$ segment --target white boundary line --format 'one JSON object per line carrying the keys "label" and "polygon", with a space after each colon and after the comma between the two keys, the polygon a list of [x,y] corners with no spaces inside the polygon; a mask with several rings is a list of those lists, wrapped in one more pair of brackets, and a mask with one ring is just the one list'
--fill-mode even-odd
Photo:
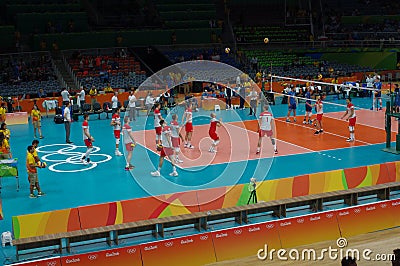
{"label": "white boundary line", "polygon": [[[378,129],[385,131],[385,130],[386,129],[382,128],[376,126],[370,125],[363,123],[356,122],[356,124],[365,126],[373,128]],[[326,117],[342,121],[345,121],[343,120],[342,120],[336,117],[329,116],[329,114],[334,114],[339,113],[341,112],[329,112],[331,113],[324,113],[324,115],[326,114]],[[396,133],[397,133],[397,131],[393,130],[390,131]]]}
{"label": "white boundary line", "polygon": [[[275,120],[283,123],[286,123],[292,125],[298,126],[304,128],[310,129],[311,130],[315,130],[314,128],[308,127],[298,124],[290,122],[290,123],[285,121],[279,120]],[[323,131],[323,134],[328,134],[336,136],[343,138],[346,138],[346,136],[341,135],[326,131]],[[363,143],[367,145],[372,145],[372,143],[370,143],[362,141],[356,139],[356,141]]]}

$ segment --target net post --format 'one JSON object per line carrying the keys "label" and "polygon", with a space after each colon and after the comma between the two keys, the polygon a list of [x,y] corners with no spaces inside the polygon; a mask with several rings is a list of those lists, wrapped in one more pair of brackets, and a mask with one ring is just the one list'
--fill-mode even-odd
{"label": "net post", "polygon": [[386,103],[385,120],[386,139],[386,148],[389,149],[391,144],[391,122],[390,107],[391,109],[390,103],[388,100]]}

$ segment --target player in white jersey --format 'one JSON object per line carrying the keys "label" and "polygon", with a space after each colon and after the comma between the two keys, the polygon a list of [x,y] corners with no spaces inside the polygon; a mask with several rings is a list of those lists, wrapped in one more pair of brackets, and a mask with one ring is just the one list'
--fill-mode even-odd
{"label": "player in white jersey", "polygon": [[323,103],[320,96],[317,96],[317,100],[314,106],[315,106],[316,112],[316,126],[317,130],[315,131],[314,135],[319,135],[317,134],[323,133],[322,123],[323,113]]}
{"label": "player in white jersey", "polygon": [[185,126],[186,135],[185,136],[185,142],[184,147],[186,148],[193,149],[194,147],[191,143],[192,136],[193,132],[192,115],[192,103],[189,102],[186,109],[183,117],[182,118],[182,124],[186,125]]}
{"label": "player in white jersey", "polygon": [[171,132],[171,138],[172,146],[174,150],[175,159],[176,163],[182,163],[183,161],[179,158],[180,148],[180,140],[183,139],[182,136],[179,131],[180,131],[180,127],[178,121],[178,116],[177,114],[173,114],[172,116],[172,120],[170,124]]}
{"label": "player in white jersey", "polygon": [[163,119],[161,115],[160,109],[160,105],[161,104],[158,103],[154,104],[154,126],[156,134],[156,145],[160,145],[161,143],[161,135],[162,129],[160,125],[160,121]]}
{"label": "player in white jersey", "polygon": [[120,156],[124,155],[119,151],[120,135],[121,129],[120,108],[116,108],[115,112],[112,117],[111,122],[111,126],[113,126],[114,132],[114,136],[116,140],[116,147],[115,154],[116,156]]}
{"label": "player in white jersey", "polygon": [[160,172],[163,165],[164,158],[167,156],[169,158],[173,168],[173,170],[170,174],[170,176],[178,176],[176,169],[175,163],[174,152],[171,139],[171,130],[170,128],[164,120],[160,120],[160,125],[162,128],[161,138],[161,142],[163,147],[160,153],[159,165],[157,170],[151,173],[152,176],[160,176]]}
{"label": "player in white jersey", "polygon": [[93,143],[94,139],[91,135],[89,131],[89,126],[88,122],[89,118],[89,114],[84,114],[84,120],[82,124],[83,139],[85,144],[87,148],[86,152],[81,159],[81,162],[85,165],[86,165],[93,162],[90,161],[90,153],[92,152],[93,148],[92,141]]}
{"label": "player in white jersey", "polygon": [[268,105],[264,105],[263,110],[264,108],[263,112],[260,113],[259,118],[259,132],[258,130],[259,135],[256,154],[259,154],[261,149],[262,138],[265,136],[269,137],[274,148],[274,153],[276,154],[278,153],[277,148],[276,142],[274,134],[274,119],[272,113],[269,112],[269,107]]}
{"label": "player in white jersey", "polygon": [[122,128],[123,142],[125,146],[125,148],[127,152],[126,163],[125,170],[132,170],[134,167],[131,163],[132,156],[133,150],[136,145],[136,142],[133,134],[132,129],[129,124],[130,120],[128,116],[124,116],[124,124]]}
{"label": "player in white jersey", "polygon": [[350,142],[356,141],[355,140],[355,133],[356,115],[355,111],[354,106],[351,101],[351,98],[347,98],[346,100],[347,104],[347,108],[345,113],[342,117],[341,119],[346,118],[349,122],[349,129],[350,135],[348,139],[345,141]]}

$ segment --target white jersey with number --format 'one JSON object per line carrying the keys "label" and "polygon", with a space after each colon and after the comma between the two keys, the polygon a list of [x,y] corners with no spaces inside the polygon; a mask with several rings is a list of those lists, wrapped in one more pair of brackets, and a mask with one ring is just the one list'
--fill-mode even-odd
{"label": "white jersey with number", "polygon": [[168,148],[172,147],[170,145],[171,138],[170,140],[171,132],[171,128],[169,126],[165,126],[162,130],[161,138],[162,146]]}
{"label": "white jersey with number", "polygon": [[175,138],[179,138],[179,123],[177,121],[173,120],[173,122],[172,120],[170,124],[171,130],[171,137]]}
{"label": "white jersey with number", "polygon": [[265,111],[261,113],[260,112],[259,118],[261,121],[260,125],[260,129],[263,130],[268,131],[272,129],[271,124],[272,119],[273,121],[273,117],[271,113],[266,111]]}
{"label": "white jersey with number", "polygon": [[186,123],[192,123],[192,110],[191,108],[187,108],[185,111],[186,121]]}
{"label": "white jersey with number", "polygon": [[356,117],[355,108],[354,110],[354,105],[351,103],[350,102],[347,106],[347,110],[350,115],[353,109],[353,115],[352,115],[348,118],[352,118]]}

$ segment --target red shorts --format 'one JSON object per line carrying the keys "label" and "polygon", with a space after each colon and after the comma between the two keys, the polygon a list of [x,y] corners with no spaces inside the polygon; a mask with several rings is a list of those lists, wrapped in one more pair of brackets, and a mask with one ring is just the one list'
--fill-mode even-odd
{"label": "red shorts", "polygon": [[120,130],[114,130],[114,135],[116,139],[120,139]]}
{"label": "red shorts", "polygon": [[155,127],[156,135],[161,135],[162,131],[161,125],[160,127]]}
{"label": "red shorts", "polygon": [[216,132],[209,132],[209,135],[211,139],[215,141],[219,140],[219,138]]}
{"label": "red shorts", "polygon": [[127,151],[133,151],[133,148],[131,144],[133,143],[127,143],[126,145],[125,143],[125,147]]}
{"label": "red shorts", "polygon": [[271,130],[264,130],[260,129],[259,132],[259,137],[265,137],[263,136],[271,137],[273,135],[273,131]]}
{"label": "red shorts", "polygon": [[174,148],[178,148],[180,145],[180,138],[178,137],[171,137],[172,147]]}
{"label": "red shorts", "polygon": [[91,139],[85,139],[84,142],[86,146],[86,147],[91,148],[92,147],[92,143]]}
{"label": "red shorts", "polygon": [[191,123],[186,123],[185,126],[185,131],[188,132],[193,132],[193,124]]}
{"label": "red shorts", "polygon": [[354,118],[350,118],[349,121],[349,126],[350,126],[354,127],[356,123],[356,117],[352,117]]}
{"label": "red shorts", "polygon": [[316,118],[318,122],[319,121],[322,121],[323,114],[317,114]]}
{"label": "red shorts", "polygon": [[163,147],[160,154],[161,157],[164,157],[173,155],[174,153],[173,149],[169,147]]}

